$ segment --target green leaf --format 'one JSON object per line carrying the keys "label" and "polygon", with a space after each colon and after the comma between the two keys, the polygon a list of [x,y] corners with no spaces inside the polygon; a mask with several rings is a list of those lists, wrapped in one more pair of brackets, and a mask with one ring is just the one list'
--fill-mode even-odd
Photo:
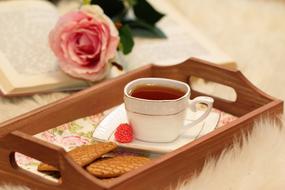
{"label": "green leaf", "polygon": [[127,54],[131,52],[134,45],[134,42],[132,34],[129,26],[128,25],[124,25],[123,27],[119,29],[120,40],[119,49],[120,50],[125,54]]}
{"label": "green leaf", "polygon": [[137,2],[137,0],[124,0],[125,2],[126,3],[127,3],[129,7],[130,7],[134,6]]}
{"label": "green leaf", "polygon": [[151,4],[150,4],[145,0],[137,0],[136,4],[133,7],[134,12],[135,16],[141,20],[142,20],[149,24],[153,25],[161,19],[164,15],[153,8]]}
{"label": "green leaf", "polygon": [[89,5],[91,2],[91,0],[82,0],[83,5]]}
{"label": "green leaf", "polygon": [[105,14],[111,18],[114,18],[120,15],[125,15],[125,14],[127,10],[124,4],[123,0],[91,0],[91,4],[95,4],[100,6],[103,10]]}
{"label": "green leaf", "polygon": [[151,25],[141,20],[127,20],[122,23],[124,24],[128,24],[134,33],[136,35],[152,37],[165,38],[166,38],[166,36],[163,31],[156,27],[157,26]]}

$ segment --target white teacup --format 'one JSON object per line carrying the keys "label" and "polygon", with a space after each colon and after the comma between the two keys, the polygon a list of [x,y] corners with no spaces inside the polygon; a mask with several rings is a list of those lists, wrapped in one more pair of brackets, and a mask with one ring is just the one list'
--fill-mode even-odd
{"label": "white teacup", "polygon": [[[186,109],[189,108],[194,111],[196,111],[196,103],[203,103],[207,105],[207,110],[197,119],[192,122],[189,126],[193,126],[198,123],[205,119],[209,114],[212,108],[214,100],[210,97],[200,96],[190,100],[190,87],[185,83],[178,81],[169,79],[161,78],[141,78],[130,82],[125,86],[124,91],[124,100],[128,118],[130,124],[133,126],[135,138],[141,140],[151,142],[170,142],[176,139],[180,135],[182,127],[183,127],[186,114]],[[182,96],[177,99],[167,100],[154,100],[138,98],[132,96],[133,90],[144,85],[151,85],[167,87],[180,90],[186,93]]]}

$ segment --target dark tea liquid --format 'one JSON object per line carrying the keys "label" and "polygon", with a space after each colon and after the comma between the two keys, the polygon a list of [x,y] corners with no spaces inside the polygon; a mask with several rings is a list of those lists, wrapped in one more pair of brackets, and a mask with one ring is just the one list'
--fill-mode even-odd
{"label": "dark tea liquid", "polygon": [[181,97],[185,94],[185,92],[179,89],[177,89],[169,87],[154,85],[142,85],[144,86],[139,86],[133,89],[130,94],[131,96],[142,99],[155,100],[172,100],[177,99]]}

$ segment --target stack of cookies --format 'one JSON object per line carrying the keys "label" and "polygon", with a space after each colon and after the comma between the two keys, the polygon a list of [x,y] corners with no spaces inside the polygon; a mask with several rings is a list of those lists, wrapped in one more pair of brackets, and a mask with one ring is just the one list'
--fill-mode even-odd
{"label": "stack of cookies", "polygon": [[[137,168],[144,165],[150,161],[150,159],[146,157],[139,156],[121,155],[116,155],[118,156],[104,158],[103,156],[115,150],[118,146],[112,142],[100,143],[102,142],[90,145],[84,145],[76,148],[68,152],[69,156],[79,165],[85,169],[91,174],[100,179],[105,179],[117,177]],[[55,173],[59,173],[58,169],[50,165],[42,163],[38,167],[38,171],[51,174]]]}

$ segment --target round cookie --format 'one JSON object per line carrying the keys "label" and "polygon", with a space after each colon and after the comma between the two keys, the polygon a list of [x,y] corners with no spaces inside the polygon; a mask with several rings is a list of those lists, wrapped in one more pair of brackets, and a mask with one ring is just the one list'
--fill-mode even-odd
{"label": "round cookie", "polygon": [[145,157],[135,156],[118,156],[116,157],[99,160],[91,164],[87,167],[87,171],[93,175],[100,178],[104,178],[117,177],[128,172],[137,168],[144,165],[150,161],[150,159]]}
{"label": "round cookie", "polygon": [[[90,145],[84,145],[76,148],[68,152],[68,155],[79,165],[83,167],[91,163],[102,156],[103,155],[115,149],[117,146],[116,144],[112,142],[103,143],[99,142],[101,143],[97,143]],[[54,167],[44,163],[41,163],[38,167],[38,171],[45,172],[54,171],[58,171],[58,169]]]}

